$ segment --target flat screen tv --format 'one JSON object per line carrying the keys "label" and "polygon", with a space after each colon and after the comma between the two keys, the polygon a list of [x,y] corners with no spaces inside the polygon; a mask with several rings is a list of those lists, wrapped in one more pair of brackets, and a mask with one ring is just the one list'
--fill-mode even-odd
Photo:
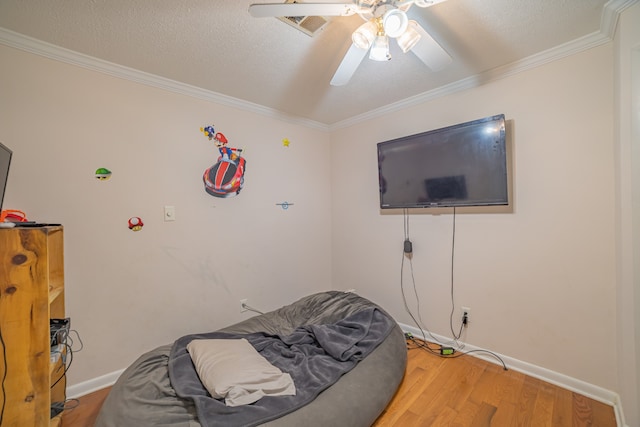
{"label": "flat screen tv", "polygon": [[381,209],[396,208],[416,208],[508,205],[508,189],[505,116],[501,114],[384,142],[377,143],[380,205]]}
{"label": "flat screen tv", "polygon": [[12,152],[9,148],[0,143],[0,211],[1,213],[3,203],[5,190],[8,177],[10,162],[11,162]]}

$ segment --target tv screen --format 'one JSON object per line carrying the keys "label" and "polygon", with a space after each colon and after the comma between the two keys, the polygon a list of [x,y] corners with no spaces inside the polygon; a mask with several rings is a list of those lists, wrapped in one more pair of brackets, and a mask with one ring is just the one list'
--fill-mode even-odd
{"label": "tv screen", "polygon": [[3,203],[5,190],[8,177],[10,163],[11,161],[12,151],[1,143],[0,144],[0,210],[1,212]]}
{"label": "tv screen", "polygon": [[507,205],[508,201],[506,138],[505,131],[505,117],[501,114],[384,142],[377,143],[378,159],[380,208],[414,208]]}

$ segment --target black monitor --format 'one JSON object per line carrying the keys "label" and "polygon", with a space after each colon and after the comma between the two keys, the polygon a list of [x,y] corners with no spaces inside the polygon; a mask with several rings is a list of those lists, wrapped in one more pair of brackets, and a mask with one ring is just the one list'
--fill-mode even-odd
{"label": "black monitor", "polygon": [[9,169],[11,161],[12,155],[12,151],[7,147],[0,142],[0,211],[1,213],[8,177]]}
{"label": "black monitor", "polygon": [[506,136],[505,131],[505,117],[501,114],[401,138],[377,144],[378,157],[380,208],[415,208],[508,205]]}

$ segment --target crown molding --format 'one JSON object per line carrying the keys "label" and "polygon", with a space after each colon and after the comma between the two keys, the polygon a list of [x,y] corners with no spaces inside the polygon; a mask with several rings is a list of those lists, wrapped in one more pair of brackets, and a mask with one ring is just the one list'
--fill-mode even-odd
{"label": "crown molding", "polygon": [[615,32],[620,14],[625,10],[639,1],[637,0],[610,0],[605,4],[601,18],[600,30],[603,34],[607,35],[612,39],[614,38]]}
{"label": "crown molding", "polygon": [[138,83],[183,95],[196,98],[291,123],[321,130],[328,131],[328,126],[319,122],[285,114],[277,110],[243,100],[207,90],[191,85],[141,71],[97,58],[64,48],[0,27],[0,44],[47,58]]}
{"label": "crown molding", "polygon": [[432,100],[472,88],[538,67],[543,65],[613,41],[620,13],[640,0],[611,0],[605,4],[601,18],[600,30],[590,34],[523,59],[443,86],[370,111],[333,124],[328,127],[332,131],[344,128],[422,104]]}
{"label": "crown molding", "polygon": [[277,110],[236,98],[106,61],[35,39],[0,27],[0,44],[62,62],[153,87],[254,113],[286,122],[329,132],[370,120],[442,97],[475,87],[531,69],[612,41],[614,37],[620,13],[640,0],[611,0],[604,5],[599,31],[526,58],[452,83],[405,99],[332,124],[325,124],[311,120],[286,114]]}

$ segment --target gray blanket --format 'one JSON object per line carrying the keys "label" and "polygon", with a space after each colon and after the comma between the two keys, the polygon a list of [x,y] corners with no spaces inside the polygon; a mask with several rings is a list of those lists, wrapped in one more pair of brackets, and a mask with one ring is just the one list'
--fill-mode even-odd
{"label": "gray blanket", "polygon": [[[172,347],[168,363],[169,377],[177,396],[194,401],[200,424],[205,427],[256,426],[287,414],[309,403],[321,392],[333,384],[376,348],[390,334],[396,323],[377,307],[367,307],[333,323],[308,325],[297,328],[287,335],[276,335],[263,332],[247,334],[216,332],[188,335],[177,340]],[[296,396],[264,397],[254,404],[228,408],[222,401],[211,398],[199,379],[185,346],[193,339],[209,339],[213,338],[246,338],[260,354],[281,370],[290,374],[296,386]]]}

